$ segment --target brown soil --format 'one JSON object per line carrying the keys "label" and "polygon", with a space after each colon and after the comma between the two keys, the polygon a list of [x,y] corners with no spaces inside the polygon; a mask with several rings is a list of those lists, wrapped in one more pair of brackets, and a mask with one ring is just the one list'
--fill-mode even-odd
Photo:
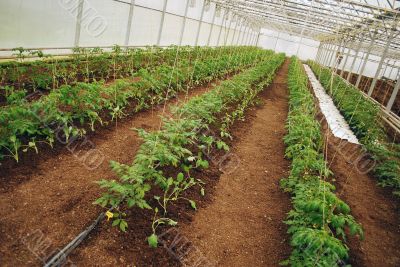
{"label": "brown soil", "polygon": [[328,145],[328,160],[330,163],[330,168],[334,173],[338,190],[338,195],[351,207],[352,213],[356,220],[362,225],[366,239],[360,241],[358,238],[350,238],[349,244],[350,250],[350,263],[354,266],[400,266],[400,251],[399,247],[400,241],[400,205],[399,201],[392,194],[389,188],[382,188],[377,185],[376,180],[371,174],[364,172],[369,169],[362,167],[363,165],[370,166],[366,157],[362,157],[364,154],[360,147],[348,143],[344,141],[342,143],[330,135]]}
{"label": "brown soil", "polygon": [[[232,149],[233,154],[237,160],[235,164],[231,164],[222,175],[215,189],[212,203],[196,213],[192,224],[183,226],[181,231],[184,236],[193,242],[194,252],[210,265],[223,266],[278,266],[279,262],[288,257],[290,252],[289,237],[286,233],[287,228],[283,222],[290,207],[289,196],[282,192],[279,186],[279,180],[288,175],[289,163],[284,158],[285,147],[282,140],[286,132],[284,126],[288,110],[287,82],[288,60],[278,72],[273,84],[267,88],[261,95],[262,104],[254,113],[253,117],[248,121],[236,136],[236,141]],[[194,259],[196,256],[189,254],[185,257]]]}
{"label": "brown soil", "polygon": [[362,225],[364,231],[365,239],[360,241],[358,237],[350,237],[348,243],[350,250],[350,264],[355,267],[360,266],[382,267],[387,266],[400,266],[400,251],[399,247],[400,241],[400,204],[397,198],[393,196],[389,188],[383,188],[376,184],[376,180],[370,172],[372,165],[370,158],[362,149],[359,145],[352,144],[344,140],[334,137],[329,130],[326,122],[320,114],[318,118],[321,122],[325,138],[328,144],[327,149],[329,168],[333,171],[335,180],[334,184],[337,188],[337,195],[347,203],[351,208],[351,214],[355,217],[356,221]]}
{"label": "brown soil", "polygon": [[[178,203],[172,207],[170,217],[178,219],[180,227],[160,229],[160,238],[165,247],[154,249],[148,247],[145,239],[150,233],[149,220],[151,212],[138,209],[130,210],[127,217],[129,225],[127,233],[122,233],[113,228],[105,220],[69,258],[69,262],[81,266],[175,266],[200,260],[203,267],[209,264],[221,266],[277,266],[280,261],[288,257],[290,252],[289,237],[286,233],[286,226],[282,223],[290,206],[289,197],[279,187],[279,180],[288,174],[289,164],[284,158],[284,146],[282,139],[285,134],[284,125],[288,110],[286,76],[289,62],[285,62],[274,81],[261,95],[261,106],[248,110],[245,122],[235,124],[230,156],[223,175],[219,170],[219,161],[213,161],[209,169],[196,174],[196,178],[205,181],[206,196],[202,197],[196,192],[188,193],[187,197],[196,201],[199,211],[195,212],[189,209],[187,203]],[[90,204],[101,193],[94,181],[112,176],[107,163],[110,159],[129,164],[140,144],[139,138],[130,128],[138,126],[152,131],[159,126],[160,121],[158,117],[163,107],[157,107],[152,111],[142,112],[129,119],[119,122],[118,129],[108,129],[90,139],[107,157],[99,167],[92,171],[85,169],[80,160],[67,151],[56,158],[40,161],[37,168],[23,168],[7,171],[8,175],[24,181],[2,189],[5,193],[0,199],[4,212],[0,221],[2,231],[0,237],[3,242],[0,246],[4,266],[36,265],[78,234],[101,210]],[[204,92],[208,88],[201,88],[190,94],[194,95]]]}
{"label": "brown soil", "polygon": [[[110,160],[126,163],[131,162],[141,142],[136,132],[131,128],[143,128],[147,130],[153,130],[158,128],[160,124],[159,115],[163,113],[164,105],[154,107],[150,110],[138,113],[115,124],[105,128],[100,129],[85,139],[75,141],[68,147],[56,152],[51,150],[43,151],[37,156],[31,159],[31,164],[24,164],[11,168],[3,165],[0,175],[0,189],[2,193],[0,197],[0,259],[2,266],[26,266],[39,265],[83,230],[91,221],[95,219],[101,210],[98,206],[91,204],[101,194],[101,190],[95,182],[103,178],[114,177],[108,165]],[[168,102],[170,104],[184,101],[191,97],[204,93],[213,86],[209,85],[192,89],[187,96],[184,92],[179,94],[177,98]]]}

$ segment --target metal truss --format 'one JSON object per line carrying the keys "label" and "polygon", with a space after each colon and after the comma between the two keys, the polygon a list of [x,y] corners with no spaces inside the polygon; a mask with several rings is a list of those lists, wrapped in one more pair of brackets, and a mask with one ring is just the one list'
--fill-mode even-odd
{"label": "metal truss", "polygon": [[400,12],[399,8],[393,9],[394,5],[397,0],[211,0],[219,6],[229,10],[236,14],[243,17],[258,28],[266,28],[295,35],[342,46],[352,49],[358,47],[357,43],[361,42],[361,51],[367,51],[372,39],[374,40],[373,47],[371,53],[379,55],[386,51],[385,56],[391,58],[396,59],[400,59],[400,40],[399,29]]}

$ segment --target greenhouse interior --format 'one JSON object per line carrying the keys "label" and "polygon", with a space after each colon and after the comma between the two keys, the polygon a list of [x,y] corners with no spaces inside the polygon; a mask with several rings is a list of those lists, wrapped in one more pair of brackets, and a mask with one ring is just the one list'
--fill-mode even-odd
{"label": "greenhouse interior", "polygon": [[207,266],[240,267],[247,266],[396,267],[400,263],[400,0],[34,0],[0,0],[0,250],[0,266],[189,266]]}

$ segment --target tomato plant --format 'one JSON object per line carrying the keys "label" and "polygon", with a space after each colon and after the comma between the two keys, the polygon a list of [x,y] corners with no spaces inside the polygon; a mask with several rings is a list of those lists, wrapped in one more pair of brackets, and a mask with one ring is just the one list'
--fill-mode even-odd
{"label": "tomato plant", "polygon": [[308,88],[308,79],[301,62],[296,57],[292,57],[288,76],[289,98],[289,112],[287,126],[288,132],[284,139],[286,146],[285,156],[291,160],[291,168],[289,177],[281,180],[281,185],[284,190],[292,193],[292,200],[293,208],[289,213],[285,223],[289,226],[288,233],[292,235],[291,240],[292,252],[289,258],[281,263],[282,265],[299,266],[340,266],[348,257],[348,248],[345,243],[347,234],[363,236],[362,228],[351,215],[349,206],[334,194],[335,187],[327,181],[333,174],[327,167],[323,153],[323,139],[321,133],[321,126],[315,117],[317,113],[313,97]]}
{"label": "tomato plant", "polygon": [[393,144],[387,135],[380,121],[379,110],[379,106],[365,98],[359,90],[352,85],[345,82],[341,77],[332,74],[330,70],[321,66],[314,62],[308,62],[315,73],[319,73],[319,79],[322,85],[326,88],[331,88],[332,83],[332,90],[328,90],[335,104],[341,112],[349,124],[351,128],[362,144],[371,155],[376,162],[373,172],[375,176],[379,179],[379,185],[392,187],[395,195],[400,196],[400,147]]}
{"label": "tomato plant", "polygon": [[[275,55],[270,51],[258,51],[252,62],[256,66],[234,76],[229,80],[223,81],[211,91],[191,99],[183,105],[172,109],[173,117],[163,117],[163,126],[160,130],[149,133],[143,130],[138,130],[143,142],[131,165],[125,165],[113,162],[112,166],[119,179],[118,181],[103,179],[98,184],[107,191],[94,203],[107,207],[114,207],[120,209],[124,207],[130,208],[134,206],[153,210],[154,214],[152,221],[152,232],[148,239],[149,246],[157,247],[158,239],[156,231],[158,226],[162,224],[174,225],[179,223],[167,217],[168,213],[168,207],[172,202],[180,200],[187,201],[191,208],[196,209],[196,203],[192,200],[182,196],[184,192],[197,186],[201,195],[205,194],[202,181],[192,176],[191,169],[207,168],[209,164],[203,157],[203,148],[209,148],[214,147],[218,149],[229,150],[229,146],[222,140],[218,140],[215,136],[205,134],[202,130],[206,130],[212,125],[220,127],[229,115],[228,111],[242,112],[241,116],[230,116],[230,122],[242,118],[244,109],[250,105],[255,97],[272,79],[276,70],[282,63],[284,59],[284,54]],[[163,194],[151,197],[147,195],[149,187],[156,187],[162,190]],[[210,75],[207,69],[195,68],[205,80]],[[176,175],[166,177],[165,172],[166,167],[174,169]],[[230,64],[216,64],[218,71],[226,68]],[[155,204],[151,204],[151,199],[156,200]],[[160,216],[159,208],[164,210]],[[249,61],[253,57],[248,57]],[[147,190],[143,190],[144,185]]]}

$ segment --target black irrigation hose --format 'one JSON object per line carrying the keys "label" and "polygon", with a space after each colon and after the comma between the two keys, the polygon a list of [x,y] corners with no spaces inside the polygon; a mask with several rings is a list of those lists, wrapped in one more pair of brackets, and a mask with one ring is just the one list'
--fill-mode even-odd
{"label": "black irrigation hose", "polygon": [[55,255],[46,263],[45,262],[44,267],[51,267],[62,266],[62,264],[66,261],[67,257],[89,234],[99,223],[100,221],[104,219],[105,215],[105,212],[102,212],[93,223],[77,236],[68,244],[61,250]]}

